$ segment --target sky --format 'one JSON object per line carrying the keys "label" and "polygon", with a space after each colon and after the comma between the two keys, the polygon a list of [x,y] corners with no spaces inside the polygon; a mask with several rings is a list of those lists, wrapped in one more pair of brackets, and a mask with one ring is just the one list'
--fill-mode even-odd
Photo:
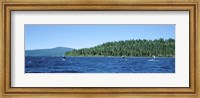
{"label": "sky", "polygon": [[152,40],[162,38],[166,39],[171,38],[175,39],[175,25],[173,24],[142,24],[138,25],[134,24],[25,24],[25,50],[44,49],[52,48],[57,47],[67,47],[77,49],[83,48],[87,48],[102,44],[107,42],[124,40],[137,39],[150,39]]}

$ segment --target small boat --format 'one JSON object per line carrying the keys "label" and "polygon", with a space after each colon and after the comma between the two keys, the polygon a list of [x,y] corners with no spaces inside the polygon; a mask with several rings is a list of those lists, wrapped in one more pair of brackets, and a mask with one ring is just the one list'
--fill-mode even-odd
{"label": "small boat", "polygon": [[156,58],[153,54],[153,59],[155,59]]}
{"label": "small boat", "polygon": [[125,59],[125,56],[122,56],[122,59]]}
{"label": "small boat", "polygon": [[66,59],[65,55],[63,55],[63,61],[67,60]]}
{"label": "small boat", "polygon": [[152,57],[154,58],[147,61],[160,61],[155,59],[157,58],[153,55]]}

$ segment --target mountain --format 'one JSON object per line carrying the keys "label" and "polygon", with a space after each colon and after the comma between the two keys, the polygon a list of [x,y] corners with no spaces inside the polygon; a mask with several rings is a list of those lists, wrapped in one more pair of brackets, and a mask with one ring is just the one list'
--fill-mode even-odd
{"label": "mountain", "polygon": [[154,56],[163,57],[174,57],[175,55],[175,40],[170,38],[171,39],[164,39],[160,38],[162,39],[148,40],[144,40],[146,39],[140,40],[142,39],[133,40],[135,39],[130,40],[126,40],[109,42],[98,45],[94,47],[89,48],[85,48],[76,50],[69,51],[64,54],[67,56],[126,56],[143,57],[152,57],[154,54]]}
{"label": "mountain", "polygon": [[40,49],[30,50],[26,50],[25,53],[26,56],[62,56],[66,53],[65,52],[73,50],[72,48],[62,47],[54,47],[56,48],[46,49]]}

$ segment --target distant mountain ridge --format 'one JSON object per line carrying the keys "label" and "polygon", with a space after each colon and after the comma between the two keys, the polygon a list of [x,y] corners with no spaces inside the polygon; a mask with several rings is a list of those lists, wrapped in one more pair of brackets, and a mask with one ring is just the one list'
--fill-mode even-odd
{"label": "distant mountain ridge", "polygon": [[25,56],[63,56],[65,53],[66,52],[74,50],[72,48],[64,47],[56,47],[54,48],[46,49],[42,49],[28,50],[25,51]]}

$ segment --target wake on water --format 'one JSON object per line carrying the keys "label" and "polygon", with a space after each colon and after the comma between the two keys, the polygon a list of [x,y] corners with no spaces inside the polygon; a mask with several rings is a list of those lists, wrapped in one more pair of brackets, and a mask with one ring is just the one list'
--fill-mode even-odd
{"label": "wake on water", "polygon": [[151,59],[149,60],[147,60],[153,62],[158,61],[160,60]]}

